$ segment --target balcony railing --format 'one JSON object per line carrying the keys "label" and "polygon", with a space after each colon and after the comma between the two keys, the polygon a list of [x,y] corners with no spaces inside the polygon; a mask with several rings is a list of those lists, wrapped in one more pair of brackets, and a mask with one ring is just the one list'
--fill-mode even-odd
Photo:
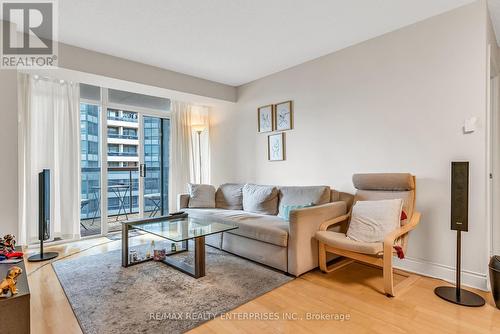
{"label": "balcony railing", "polygon": [[137,157],[138,155],[138,153],[136,152],[108,152],[108,156],[114,156],[131,157]]}
{"label": "balcony railing", "polygon": [[138,140],[138,136],[136,135],[126,135],[122,134],[108,133],[108,138],[125,139],[134,140]]}
{"label": "balcony railing", "polygon": [[[139,171],[138,167],[108,167],[108,189],[107,193],[108,203],[108,217],[125,216],[124,210],[120,209],[120,204],[119,200],[123,201],[124,206],[127,214],[139,213],[138,195],[139,197]],[[101,190],[100,181],[100,167],[86,167],[81,169],[82,177],[82,188],[81,219],[97,219],[101,216],[100,203],[100,194]],[[144,194],[161,193],[160,172],[160,167],[148,168],[148,176],[145,180]],[[144,203],[144,212],[154,212],[156,204],[149,201]],[[113,191],[111,187],[118,185],[127,186],[126,192],[123,188],[120,193]],[[117,195],[123,196],[119,199]]]}
{"label": "balcony railing", "polygon": [[133,118],[121,116],[117,116],[109,115],[107,117],[108,120],[113,120],[127,122],[137,123],[138,121],[138,119],[137,118]]}

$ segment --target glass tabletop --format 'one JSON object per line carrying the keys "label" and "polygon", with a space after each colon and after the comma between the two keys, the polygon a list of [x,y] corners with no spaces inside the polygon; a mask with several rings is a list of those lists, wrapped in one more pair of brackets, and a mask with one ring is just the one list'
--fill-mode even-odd
{"label": "glass tabletop", "polygon": [[143,222],[129,223],[128,225],[132,228],[138,229],[158,236],[176,242],[184,241],[198,237],[224,232],[238,228],[237,226],[233,224],[209,221],[195,218],[187,217],[188,218],[168,219],[152,222]]}

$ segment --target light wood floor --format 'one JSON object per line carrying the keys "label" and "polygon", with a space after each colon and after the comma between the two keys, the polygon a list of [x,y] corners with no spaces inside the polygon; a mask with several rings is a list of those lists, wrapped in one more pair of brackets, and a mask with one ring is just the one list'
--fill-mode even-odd
{"label": "light wood floor", "polygon": [[[247,312],[247,314],[277,313],[280,320],[232,320],[217,318],[194,329],[189,333],[500,333],[500,311],[495,308],[489,294],[477,291],[487,299],[487,305],[480,308],[466,308],[447,303],[436,297],[433,292],[434,287],[447,284],[439,280],[422,277],[403,294],[395,298],[387,298],[379,292],[383,288],[380,270],[360,264],[354,263],[330,274],[323,274],[318,271],[308,273],[280,287],[233,310],[232,315]],[[56,276],[50,264],[26,263],[31,291],[31,323],[32,333],[41,334],[64,334],[81,333],[80,328]],[[105,252],[120,248],[120,241],[110,242],[106,237],[51,247],[51,250],[60,252],[60,257],[76,257]],[[306,320],[307,313],[312,313],[316,316],[325,315],[347,315],[351,318],[345,321],[325,320]],[[285,315],[292,319],[302,318],[302,320],[284,320]],[[134,242],[141,242],[140,237],[135,237]],[[397,276],[396,282],[402,278]]]}

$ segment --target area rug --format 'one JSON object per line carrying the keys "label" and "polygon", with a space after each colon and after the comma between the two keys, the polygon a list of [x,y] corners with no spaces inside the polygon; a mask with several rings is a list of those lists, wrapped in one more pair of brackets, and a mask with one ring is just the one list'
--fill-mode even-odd
{"label": "area rug", "polygon": [[[121,267],[121,250],[72,259],[57,261],[52,264],[83,331],[85,334],[102,333],[182,333],[235,308],[294,279],[280,272],[211,247],[206,246],[206,276],[197,280],[162,263],[150,261],[126,268]],[[190,252],[174,255],[179,259],[189,263],[194,255]]]}
{"label": "area rug", "polygon": [[[122,232],[120,231],[118,232],[109,233],[106,237],[110,240],[116,241],[117,240],[121,240],[122,238]],[[139,236],[145,234],[145,233],[139,230],[135,229],[131,229],[128,234],[129,238],[132,237]]]}

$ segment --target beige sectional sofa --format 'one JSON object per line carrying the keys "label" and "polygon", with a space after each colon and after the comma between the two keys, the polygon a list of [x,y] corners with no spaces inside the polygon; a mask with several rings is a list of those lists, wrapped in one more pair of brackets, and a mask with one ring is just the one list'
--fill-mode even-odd
{"label": "beige sectional sofa", "polygon": [[[207,244],[294,275],[298,276],[318,266],[318,244],[314,236],[320,225],[325,221],[345,214],[352,197],[347,194],[335,191],[326,186],[298,187],[280,187],[245,184],[226,184],[220,186],[215,195],[215,201],[203,199],[200,203],[197,192],[192,192],[193,197],[188,194],[181,194],[178,198],[178,209],[186,212],[192,217],[236,224],[240,228],[211,236],[206,239]],[[313,206],[289,210],[289,219],[287,221],[285,211],[299,205],[311,205]]]}

